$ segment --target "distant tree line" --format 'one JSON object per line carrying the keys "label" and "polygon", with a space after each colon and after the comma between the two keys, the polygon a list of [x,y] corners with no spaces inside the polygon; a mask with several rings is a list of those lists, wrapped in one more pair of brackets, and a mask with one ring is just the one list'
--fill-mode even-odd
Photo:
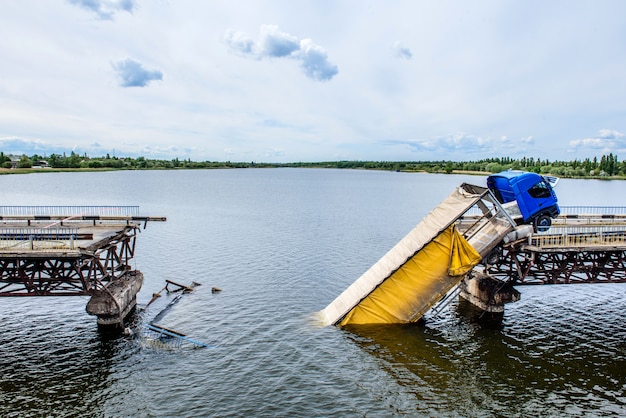
{"label": "distant tree line", "polygon": [[622,177],[626,178],[626,161],[620,162],[615,154],[610,153],[599,158],[568,161],[551,161],[547,159],[525,157],[518,159],[507,157],[460,162],[452,161],[344,161],[279,163],[197,161],[176,158],[171,160],[109,156],[97,157],[82,156],[74,152],[44,156],[39,155],[11,157],[0,151],[0,168],[18,168],[49,167],[55,169],[111,169],[118,170],[175,169],[249,168],[254,167],[298,167],[381,170],[411,172],[450,173],[459,172],[494,173],[510,169],[528,171],[568,178],[580,178],[591,177],[595,178]]}
{"label": "distant tree line", "polygon": [[600,158],[568,161],[554,161],[530,158],[513,159],[509,157],[460,162],[448,161],[387,162],[381,161],[347,161],[283,164],[283,166],[291,166],[333,168],[369,169],[400,171],[418,171],[436,173],[471,172],[488,174],[508,170],[521,170],[570,178],[626,176],[626,161],[619,162],[617,156],[611,153]]}

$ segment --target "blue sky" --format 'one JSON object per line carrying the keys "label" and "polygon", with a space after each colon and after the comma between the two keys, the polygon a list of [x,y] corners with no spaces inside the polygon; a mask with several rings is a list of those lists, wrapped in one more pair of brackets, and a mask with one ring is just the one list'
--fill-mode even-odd
{"label": "blue sky", "polygon": [[0,15],[0,150],[6,153],[47,154],[72,151],[93,156],[111,155],[170,159],[175,157],[196,160],[279,162],[343,160],[473,160],[503,156],[573,160],[613,153],[626,160],[626,0],[568,1],[447,0],[435,1],[301,0],[297,1],[75,0],[3,0]]}

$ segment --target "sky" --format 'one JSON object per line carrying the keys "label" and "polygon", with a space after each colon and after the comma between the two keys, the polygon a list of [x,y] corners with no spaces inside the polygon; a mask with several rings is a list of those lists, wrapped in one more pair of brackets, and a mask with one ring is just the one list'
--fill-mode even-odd
{"label": "sky", "polygon": [[95,157],[103,156],[190,159],[194,161],[281,162],[355,160],[390,161],[467,161],[498,157],[525,157],[567,161],[612,154],[626,160],[626,0],[436,0],[241,0],[3,0],[0,6],[0,150],[7,154],[45,155],[74,152]]}

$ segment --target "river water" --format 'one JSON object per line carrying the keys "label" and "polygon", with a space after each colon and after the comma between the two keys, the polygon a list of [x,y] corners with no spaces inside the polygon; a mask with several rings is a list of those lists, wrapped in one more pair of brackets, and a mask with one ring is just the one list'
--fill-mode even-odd
{"label": "river water", "polygon": [[[484,184],[485,177],[319,169],[245,169],[227,170],[58,173],[0,176],[3,205],[139,205],[142,215],[167,216],[166,223],[149,223],[138,237],[134,266],[145,274],[145,282],[137,301],[142,308],[167,280],[203,284],[176,303],[160,322],[212,347],[163,349],[143,343],[140,329],[175,297],[168,293],[134,318],[135,336],[110,340],[99,334],[95,318],[85,313],[86,298],[0,298],[0,416],[109,417],[299,416],[626,416],[626,284],[539,286],[520,287],[522,300],[507,306],[502,326],[475,323],[466,312],[466,306],[456,301],[437,315],[427,314],[425,324],[406,326],[369,326],[356,329],[318,328],[310,320],[312,313],[323,308],[391,248],[460,183]],[[563,180],[556,189],[562,205],[626,205],[626,182]],[[211,286],[222,288],[222,293],[211,293]]]}

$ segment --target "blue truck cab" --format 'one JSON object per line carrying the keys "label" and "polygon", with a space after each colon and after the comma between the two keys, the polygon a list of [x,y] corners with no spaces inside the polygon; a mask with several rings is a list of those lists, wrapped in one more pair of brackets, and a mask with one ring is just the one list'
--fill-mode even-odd
{"label": "blue truck cab", "polygon": [[513,170],[509,170],[488,176],[487,186],[501,204],[516,202],[521,216],[519,223],[534,225],[535,231],[544,231],[550,228],[552,219],[560,213],[557,198],[552,186],[550,179],[535,173]]}

